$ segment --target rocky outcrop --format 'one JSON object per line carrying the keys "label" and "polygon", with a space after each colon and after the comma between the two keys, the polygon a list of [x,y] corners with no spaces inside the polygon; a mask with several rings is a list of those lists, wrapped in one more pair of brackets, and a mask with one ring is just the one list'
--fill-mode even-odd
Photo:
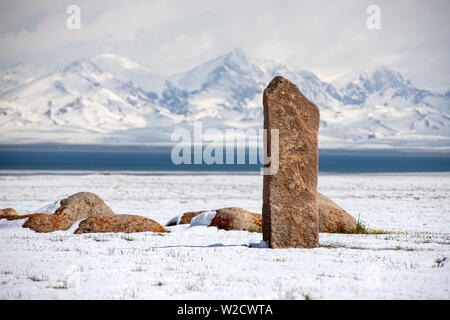
{"label": "rocky outcrop", "polygon": [[292,247],[313,248],[318,246],[319,224],[318,209],[316,196],[317,190],[318,166],[318,134],[320,115],[318,107],[304,96],[293,83],[282,77],[278,76],[273,79],[263,93],[264,119],[264,127],[267,131],[268,141],[265,146],[267,155],[272,158],[277,156],[272,153],[271,131],[275,129],[279,130],[278,157],[278,171],[274,174],[265,174],[263,181],[263,198],[262,221],[263,240],[267,241],[270,248],[288,248]]}
{"label": "rocky outcrop", "polygon": [[356,219],[348,213],[332,200],[318,192],[317,197],[319,213],[319,228],[320,232],[338,232],[347,233],[352,231],[356,229],[357,225]]}
{"label": "rocky outcrop", "polygon": [[75,230],[74,234],[91,233],[118,232],[130,233],[139,232],[167,232],[167,230],[158,223],[152,219],[136,215],[122,214],[113,215],[90,217],[80,222],[77,230]]}

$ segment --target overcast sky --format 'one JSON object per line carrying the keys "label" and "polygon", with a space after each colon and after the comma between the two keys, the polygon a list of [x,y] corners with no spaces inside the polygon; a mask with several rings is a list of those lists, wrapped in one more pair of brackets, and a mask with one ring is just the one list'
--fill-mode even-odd
{"label": "overcast sky", "polygon": [[[78,59],[106,52],[118,54],[146,65],[159,74],[182,72],[219,55],[239,47],[250,57],[281,61],[288,65],[311,70],[324,80],[332,80],[337,74],[383,65],[399,71],[419,87],[432,87],[450,84],[450,0],[412,1],[371,1],[357,0],[353,1],[247,0],[164,1],[136,0],[88,0],[84,1],[46,0],[35,1],[23,0],[0,0],[0,67],[6,67],[21,62],[25,62],[53,67]],[[66,26],[67,15],[66,10],[73,3],[81,8],[81,30],[69,30]],[[369,16],[365,11],[369,5],[376,5],[380,8],[381,30],[369,30],[365,24]]]}

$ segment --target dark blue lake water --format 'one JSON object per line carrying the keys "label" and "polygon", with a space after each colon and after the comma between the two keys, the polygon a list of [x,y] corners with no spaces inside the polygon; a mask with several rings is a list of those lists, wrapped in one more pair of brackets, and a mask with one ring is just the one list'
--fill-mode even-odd
{"label": "dark blue lake water", "polygon": [[[82,151],[60,150],[0,150],[0,170],[71,170],[134,171],[260,171],[260,165],[239,164],[233,165],[209,165],[205,164],[197,165],[176,165],[171,162],[170,151],[129,151],[117,150],[107,151],[97,150]],[[360,173],[365,172],[435,172],[450,171],[450,154],[390,154],[385,152],[377,154],[372,152],[366,153],[347,153],[319,151],[319,171],[326,172]]]}

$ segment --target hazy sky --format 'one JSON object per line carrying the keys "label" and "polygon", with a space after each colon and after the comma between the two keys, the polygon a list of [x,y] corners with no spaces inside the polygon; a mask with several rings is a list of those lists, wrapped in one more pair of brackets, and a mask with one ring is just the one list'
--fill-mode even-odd
{"label": "hazy sky", "polygon": [[[165,74],[181,72],[238,47],[251,57],[281,61],[288,65],[309,69],[326,81],[341,73],[382,65],[393,68],[403,74],[419,87],[450,85],[450,0],[365,1],[361,0],[350,1],[250,0],[161,1],[139,0],[88,0],[84,1],[46,0],[35,1],[23,0],[0,0],[0,68],[22,62],[26,62],[54,67],[77,59],[107,52],[118,54],[151,67],[156,73]],[[66,10],[73,3],[81,8],[81,30],[69,30],[66,26],[67,15]],[[369,14],[365,12],[369,5],[376,5],[380,8],[381,30],[369,30],[366,25]]]}

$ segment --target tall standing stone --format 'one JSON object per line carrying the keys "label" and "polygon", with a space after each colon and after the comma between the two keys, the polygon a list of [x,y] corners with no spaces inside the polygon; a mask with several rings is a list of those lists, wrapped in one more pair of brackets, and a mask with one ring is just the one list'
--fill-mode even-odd
{"label": "tall standing stone", "polygon": [[264,176],[262,221],[263,239],[268,241],[270,248],[287,248],[291,247],[312,248],[318,246],[319,227],[318,206],[316,198],[317,190],[318,166],[318,134],[320,115],[318,107],[306,98],[293,83],[282,77],[276,76],[264,91],[263,99],[264,111],[264,127],[267,131],[268,140],[265,146],[268,157],[275,157],[271,154],[270,129],[279,129],[279,168],[276,174]]}

